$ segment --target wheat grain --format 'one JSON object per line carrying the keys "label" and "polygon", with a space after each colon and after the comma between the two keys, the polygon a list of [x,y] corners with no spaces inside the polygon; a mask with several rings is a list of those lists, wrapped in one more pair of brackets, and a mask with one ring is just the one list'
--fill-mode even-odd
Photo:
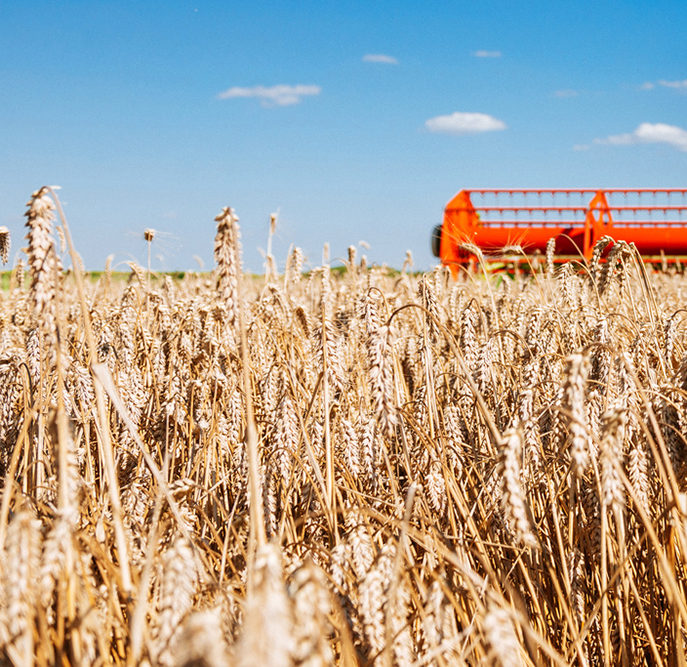
{"label": "wheat grain", "polygon": [[600,449],[601,469],[601,481],[603,492],[603,507],[611,507],[615,510],[620,510],[624,502],[623,488],[617,470],[621,468],[621,461],[623,446],[625,426],[627,418],[623,410],[613,409],[605,413],[603,418],[604,423]]}
{"label": "wheat grain", "polygon": [[179,634],[182,621],[191,609],[196,586],[196,568],[195,557],[189,544],[182,537],[178,537],[163,555],[161,566],[161,578],[157,633],[155,643],[155,649],[158,660],[161,665],[173,665],[177,639]]}
{"label": "wheat grain", "polygon": [[556,238],[552,236],[548,241],[546,245],[546,272],[549,277],[553,277],[554,273],[555,265],[554,267],[555,252]]}
{"label": "wheat grain", "polygon": [[225,646],[219,607],[205,611],[196,611],[190,614],[185,621],[179,633],[176,649],[172,664],[176,667],[226,667],[230,665]]}
{"label": "wheat grain", "polygon": [[255,566],[255,589],[249,593],[245,606],[242,633],[236,652],[237,664],[241,667],[254,667],[269,665],[273,667],[288,667],[293,664],[294,640],[292,632],[292,617],[291,606],[282,577],[281,552],[275,544],[266,544],[257,550]]}
{"label": "wheat grain", "polygon": [[580,355],[573,355],[569,358],[566,370],[566,383],[564,388],[565,406],[568,412],[568,424],[570,449],[573,466],[573,473],[580,478],[585,472],[589,463],[588,434],[586,424],[586,417],[584,409],[584,398],[587,376],[587,361]]}
{"label": "wheat grain", "polygon": [[233,209],[226,207],[215,219],[217,223],[214,251],[218,277],[217,281],[218,295],[225,310],[228,323],[232,324],[236,322],[238,315],[238,277],[240,269],[239,262],[239,244],[240,232],[237,224],[238,218],[234,213]]}
{"label": "wheat grain", "polygon": [[305,667],[324,667],[332,664],[333,654],[327,638],[331,631],[328,619],[331,607],[329,596],[322,571],[309,560],[294,572],[289,583],[289,594],[293,602],[294,647],[292,656],[295,665]]}
{"label": "wheat grain", "polygon": [[57,334],[56,296],[60,280],[61,263],[55,248],[53,234],[55,215],[55,206],[46,188],[34,192],[28,204],[27,219],[27,229],[29,273],[31,278],[30,297],[33,304],[33,315],[41,331],[46,362],[50,365],[54,365],[56,361],[58,339]]}
{"label": "wheat grain", "polygon": [[352,563],[354,571],[359,580],[362,580],[367,574],[374,560],[374,556],[373,545],[362,517],[359,511],[349,511],[345,518],[351,550]]}
{"label": "wheat grain", "polygon": [[501,460],[500,465],[501,477],[502,509],[509,522],[513,527],[517,541],[527,547],[537,547],[537,541],[533,533],[527,510],[525,495],[520,483],[522,447],[522,437],[518,430],[514,429],[504,435],[504,443],[501,450]]}
{"label": "wheat grain", "polygon": [[6,226],[0,226],[0,258],[2,259],[3,265],[7,264],[9,260],[9,256],[11,245],[11,240],[9,230]]}
{"label": "wheat grain", "polygon": [[590,262],[590,275],[593,285],[596,285],[597,281],[599,265],[602,254],[609,244],[613,243],[613,239],[609,236],[601,236],[596,242],[593,248],[592,255]]}
{"label": "wheat grain", "polygon": [[375,411],[381,427],[387,437],[391,436],[397,422],[393,393],[393,373],[389,357],[391,352],[389,343],[390,329],[385,325],[376,329],[370,334],[368,342],[368,368],[370,389],[374,403]]}
{"label": "wheat grain", "polygon": [[364,578],[359,587],[360,603],[360,610],[363,621],[365,634],[370,646],[373,656],[378,656],[384,649],[386,645],[386,628],[385,605],[387,601],[388,590],[393,572],[393,562],[395,551],[392,546],[386,544],[377,561]]}
{"label": "wheat grain", "polygon": [[520,644],[515,631],[509,610],[497,605],[492,605],[487,612],[483,621],[486,635],[492,650],[492,655],[502,667],[521,667],[524,663],[520,655]]}
{"label": "wheat grain", "polygon": [[[0,470],[5,480],[0,506],[0,644],[31,663],[215,665],[226,664],[438,665],[503,663],[600,664],[672,664],[687,617],[682,603],[687,386],[682,306],[685,276],[643,270],[632,247],[616,242],[605,265],[598,247],[587,278],[577,262],[566,262],[554,273],[548,256],[545,275],[497,276],[482,256],[479,276],[467,264],[454,281],[444,267],[422,275],[370,266],[351,251],[343,273],[324,265],[302,280],[302,252],[291,250],[282,287],[268,265],[268,281],[240,274],[236,218],[228,209],[219,216],[215,278],[193,272],[176,279],[144,273],[129,286],[113,272],[82,289],[85,306],[73,284],[84,276],[50,269],[60,287],[36,310],[48,287],[30,263],[32,291],[22,289],[23,268],[16,264],[8,292],[0,293]],[[32,226],[45,232],[35,246],[56,257],[50,192],[43,190],[29,203]],[[106,403],[93,370],[109,368],[112,396],[122,396],[123,408]],[[412,487],[418,499],[407,512],[403,499]],[[110,437],[119,478],[109,472]],[[141,583],[132,601],[130,578]],[[35,556],[19,564],[21,548]],[[265,545],[263,530],[280,542]],[[124,508],[121,536],[116,516]]]}
{"label": "wheat grain", "polygon": [[34,663],[34,623],[39,595],[36,579],[39,571],[40,553],[40,524],[28,509],[23,509],[14,516],[8,527],[2,586],[5,600],[5,643],[3,647],[12,664],[18,667],[31,667]]}

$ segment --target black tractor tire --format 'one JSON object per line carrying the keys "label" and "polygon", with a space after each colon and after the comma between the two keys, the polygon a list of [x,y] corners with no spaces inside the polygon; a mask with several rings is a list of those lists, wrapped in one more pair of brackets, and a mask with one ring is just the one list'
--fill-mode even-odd
{"label": "black tractor tire", "polygon": [[440,257],[440,252],[442,229],[443,225],[440,224],[435,227],[432,233],[431,240],[431,249],[434,256],[438,258]]}

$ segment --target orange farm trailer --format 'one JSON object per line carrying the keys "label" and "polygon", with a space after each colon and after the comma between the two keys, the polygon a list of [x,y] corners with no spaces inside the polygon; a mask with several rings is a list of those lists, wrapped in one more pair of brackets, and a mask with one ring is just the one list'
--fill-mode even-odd
{"label": "orange farm trailer", "polygon": [[526,254],[544,253],[549,239],[556,237],[556,255],[590,258],[595,243],[603,236],[634,243],[640,254],[649,261],[653,258],[687,256],[687,189],[666,188],[658,189],[485,189],[461,190],[446,206],[442,225],[436,226],[432,238],[432,251],[444,265],[454,266],[468,262],[472,254],[460,246],[471,243],[487,254],[504,256],[504,247],[520,246]]}

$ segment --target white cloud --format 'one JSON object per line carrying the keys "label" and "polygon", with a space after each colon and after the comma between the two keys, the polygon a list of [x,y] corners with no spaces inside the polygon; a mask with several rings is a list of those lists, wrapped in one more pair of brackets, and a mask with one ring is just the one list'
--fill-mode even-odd
{"label": "white cloud", "polygon": [[576,144],[572,147],[574,151],[586,151],[590,149],[590,146],[587,144]]}
{"label": "white cloud", "polygon": [[319,95],[321,91],[320,87],[316,85],[287,85],[281,84],[270,87],[258,86],[248,88],[238,87],[233,87],[218,94],[218,99],[257,98],[261,100],[261,104],[266,107],[275,106],[286,106],[300,103],[303,96]]}
{"label": "white cloud", "polygon": [[673,81],[663,80],[659,80],[656,82],[646,82],[642,84],[639,88],[641,90],[651,90],[655,89],[657,85],[668,88],[679,90],[687,91],[687,79],[683,80],[677,80]]}
{"label": "white cloud", "polygon": [[391,56],[382,54],[367,54],[363,56],[362,61],[365,62],[387,64],[396,65],[400,62],[395,58]]}
{"label": "white cloud", "polygon": [[500,51],[479,50],[472,53],[473,57],[484,58],[497,58],[502,56]]}
{"label": "white cloud", "polygon": [[631,133],[616,135],[611,135],[604,139],[595,139],[593,143],[604,145],[629,145],[643,143],[656,143],[667,144],[687,153],[687,130],[683,129],[679,127],[660,123],[653,124],[649,123],[642,123]]}
{"label": "white cloud", "polygon": [[579,93],[575,90],[569,89],[564,89],[562,90],[555,91],[554,96],[561,98],[569,98],[578,96]]}
{"label": "white cloud", "polygon": [[604,139],[594,139],[594,143],[598,145],[629,145],[634,143],[638,143],[638,138],[633,134],[626,133],[626,134],[615,135],[611,135]]}
{"label": "white cloud", "polygon": [[659,80],[658,83],[660,86],[676,89],[687,89],[687,80],[677,81],[673,81]]}
{"label": "white cloud", "polygon": [[426,128],[431,132],[459,135],[474,134],[491,131],[502,130],[507,128],[504,122],[489,115],[481,113],[467,112],[454,112],[454,114],[438,116],[428,119],[425,123]]}

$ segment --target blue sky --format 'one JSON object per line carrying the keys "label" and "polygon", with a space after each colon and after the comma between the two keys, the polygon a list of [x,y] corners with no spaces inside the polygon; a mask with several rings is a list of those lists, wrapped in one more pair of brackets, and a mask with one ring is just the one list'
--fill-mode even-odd
{"label": "blue sky", "polygon": [[312,267],[321,263],[323,243],[330,242],[332,258],[345,257],[347,246],[365,241],[368,260],[400,267],[409,248],[420,270],[433,266],[428,239],[447,202],[462,187],[687,187],[687,4],[684,0],[540,2],[485,0],[481,2],[294,1],[40,2],[0,2],[0,222],[12,232],[14,258],[23,245],[25,204],[31,192],[44,184],[58,184],[75,241],[88,269],[102,268],[109,253],[122,268],[128,259],[146,263],[145,227],[159,230],[153,249],[153,269],[197,269],[196,255],[210,269],[216,217],[223,206],[233,206],[241,220],[245,268],[261,271],[270,213],[280,212],[273,253],[282,268],[291,242],[303,248]]}

